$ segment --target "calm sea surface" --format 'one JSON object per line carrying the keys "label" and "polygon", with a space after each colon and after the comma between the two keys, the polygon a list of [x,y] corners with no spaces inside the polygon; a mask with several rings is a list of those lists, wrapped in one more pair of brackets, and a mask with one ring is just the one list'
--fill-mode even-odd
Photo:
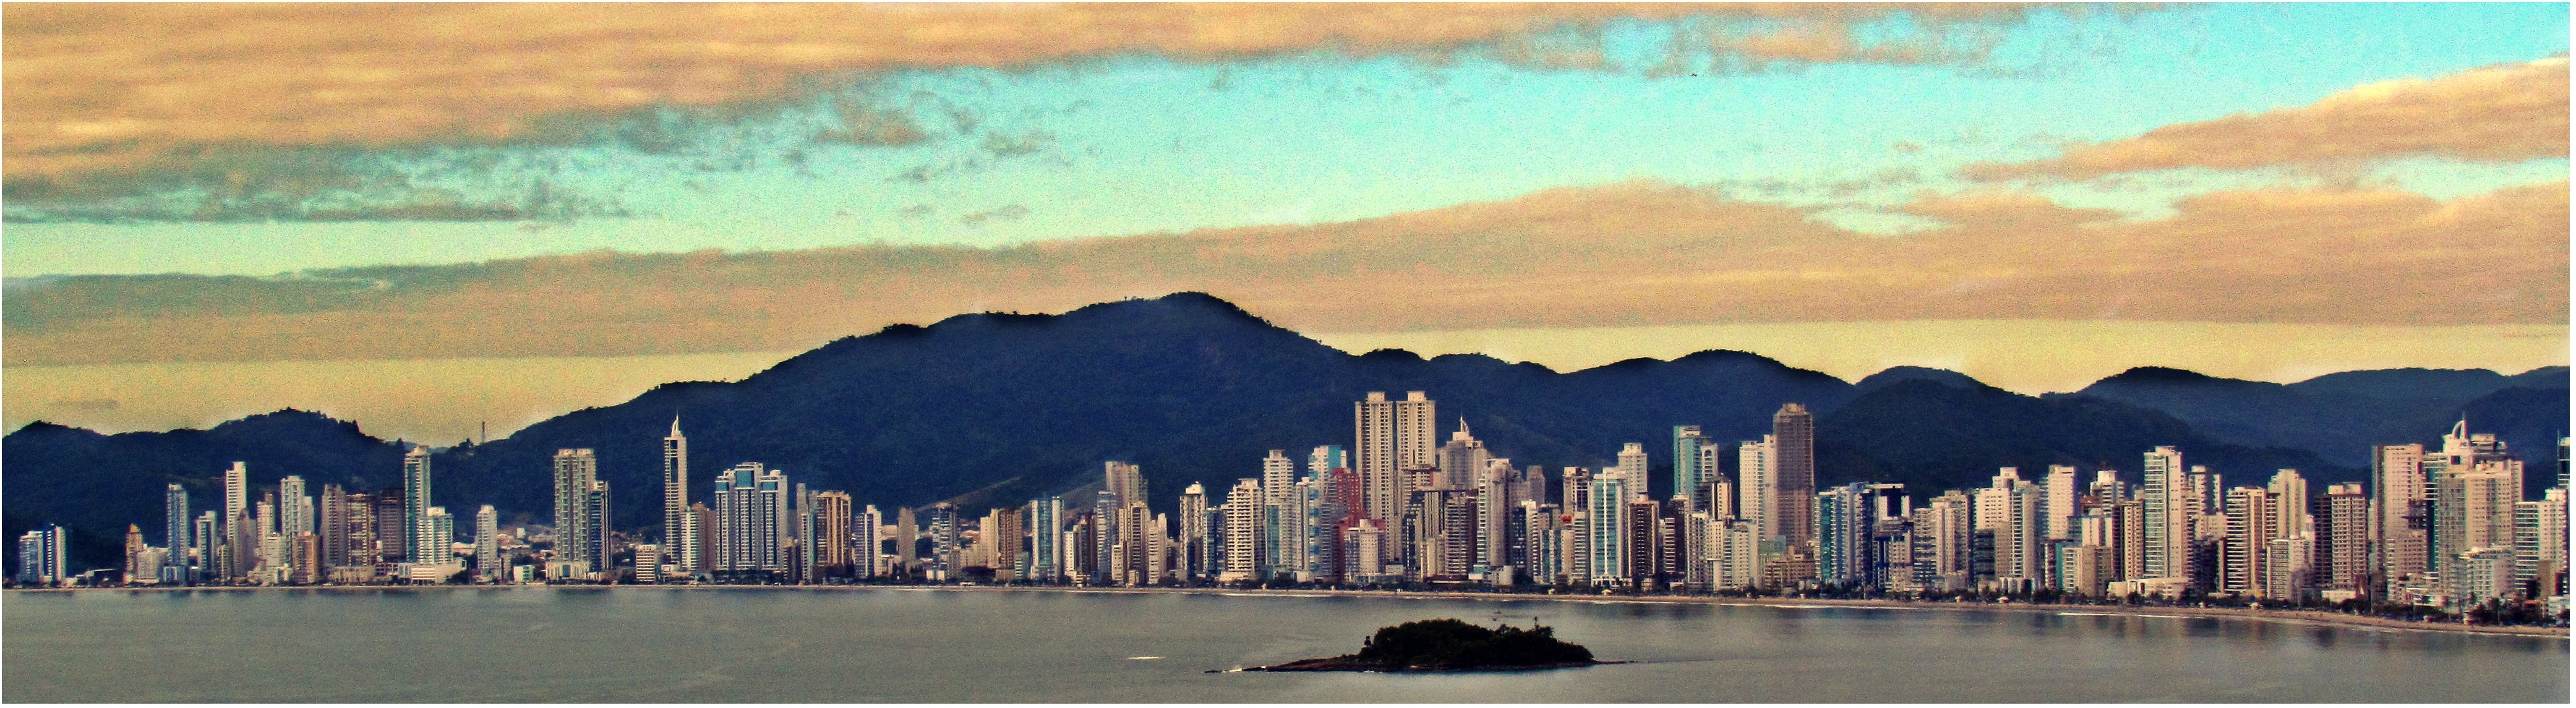
{"label": "calm sea surface", "polygon": [[[721,590],[448,589],[368,591],[10,593],[0,600],[0,701],[1275,701],[1279,702],[1680,701],[2498,701],[2565,702],[2570,698],[2568,640],[2344,628],[2238,620],[1833,608],[1812,609],[1624,603],[1027,592]],[[1207,673],[1203,671],[1351,652],[1378,626],[1439,616],[1485,621],[1499,615],[1525,625],[1534,616],[1602,657],[1639,663],[1554,671],[1458,675]]]}

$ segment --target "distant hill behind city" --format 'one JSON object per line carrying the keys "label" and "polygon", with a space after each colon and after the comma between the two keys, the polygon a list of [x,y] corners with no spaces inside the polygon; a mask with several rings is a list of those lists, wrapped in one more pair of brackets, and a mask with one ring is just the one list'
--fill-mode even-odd
{"label": "distant hill behind city", "polygon": [[[1653,494],[1668,495],[1672,425],[1696,424],[1721,441],[1759,439],[1782,402],[1800,402],[1818,414],[1819,485],[1865,480],[1903,482],[1919,496],[1985,484],[1999,466],[2022,466],[2027,477],[2054,463],[2120,471],[2134,481],[2147,448],[2174,444],[2233,483],[2257,483],[2284,467],[2325,482],[2360,479],[2371,444],[2433,441],[2465,412],[2473,430],[2498,433],[2532,465],[2532,488],[2543,486],[2568,415],[2568,368],[2550,367],[2510,376],[2484,371],[2385,370],[2338,373],[2288,385],[2215,378],[2173,369],[2137,368],[2072,393],[2024,397],[1939,369],[1897,367],[1852,383],[1745,352],[1705,351],[1670,361],[1636,359],[1569,373],[1477,355],[1420,356],[1394,349],[1351,355],[1274,325],[1210,295],[1183,293],[1094,305],[1059,315],[971,314],[834,341],[740,381],[664,384],[623,404],[569,412],[484,444],[463,442],[436,451],[433,501],[463,515],[493,503],[508,521],[544,523],[550,508],[549,459],[558,448],[593,448],[612,491],[615,525],[636,532],[659,522],[660,441],[676,416],[690,440],[693,481],[742,461],[760,461],[815,489],[840,489],[882,509],[951,500],[971,508],[1002,505],[1097,484],[1104,460],[1139,462],[1155,499],[1167,500],[1195,481],[1219,494],[1237,478],[1257,475],[1266,450],[1283,449],[1300,462],[1314,445],[1351,444],[1353,403],[1370,391],[1426,391],[1438,404],[1442,440],[1463,420],[1496,455],[1546,467],[1610,465],[1623,442],[1644,442],[1654,464]],[[188,485],[198,511],[220,503],[220,470],[240,459],[263,488],[287,475],[369,489],[396,484],[404,441],[380,440],[321,414],[286,409],[198,430],[105,434],[38,421],[0,438],[0,506],[8,535],[53,522],[72,528],[78,566],[112,565],[126,523],[159,541],[164,484]]]}

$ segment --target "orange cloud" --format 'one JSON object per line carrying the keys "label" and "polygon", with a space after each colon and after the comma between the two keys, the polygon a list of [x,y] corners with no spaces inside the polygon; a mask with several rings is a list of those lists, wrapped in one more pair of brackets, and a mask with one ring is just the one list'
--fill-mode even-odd
{"label": "orange cloud", "polygon": [[2564,56],[2526,63],[2484,67],[2429,80],[2407,79],[2358,86],[2310,105],[2162,127],[2133,138],[2069,147],[2057,158],[2021,163],[1976,163],[1961,170],[1964,177],[1983,181],[2046,177],[2087,179],[2110,174],[2190,167],[2237,170],[2279,165],[2315,164],[2409,156],[2434,156],[2467,161],[2508,162],[2569,154],[2569,65]]}
{"label": "orange cloud", "polygon": [[785,252],[626,255],[603,253],[447,266],[349,269],[276,279],[187,276],[87,276],[15,284],[0,313],[10,364],[654,354],[792,350],[899,322],[923,323],[966,311],[1060,311],[1092,302],[1186,290],[1210,291],[1295,330],[1343,332],[1764,322],[2021,319],[2420,325],[2564,323],[2568,312],[2568,185],[2562,181],[2443,201],[2398,191],[2273,189],[2215,193],[2182,200],[2171,217],[2132,222],[2022,194],[1926,195],[1903,210],[1950,226],[1894,238],[1855,233],[1812,219],[1806,209],[1729,200],[1703,190],[1648,181],[1573,188],[1352,222],[1058,241],[1004,248],[864,247]]}
{"label": "orange cloud", "polygon": [[[1110,4],[546,4],[538,3],[212,4],[40,3],[9,6],[0,45],[9,69],[0,79],[0,159],[11,182],[56,180],[88,172],[169,170],[208,150],[317,147],[382,147],[444,141],[487,142],[540,137],[564,116],[609,116],[650,106],[714,107],[780,99],[851,74],[911,67],[1017,67],[1138,52],[1198,61],[1327,50],[1349,55],[1444,54],[1484,45],[1506,59],[1547,44],[1550,34],[1620,19],[1730,18],[1781,27],[1722,42],[1747,60],[1924,61],[1939,52],[1903,50],[1904,41],[1861,46],[1849,40],[1853,25],[1903,13],[1930,28],[2018,18],[2024,8],[1998,5],[1786,4]],[[921,137],[907,115],[845,111],[840,140],[899,145]],[[1586,63],[1549,55],[1545,64],[1578,67]]]}

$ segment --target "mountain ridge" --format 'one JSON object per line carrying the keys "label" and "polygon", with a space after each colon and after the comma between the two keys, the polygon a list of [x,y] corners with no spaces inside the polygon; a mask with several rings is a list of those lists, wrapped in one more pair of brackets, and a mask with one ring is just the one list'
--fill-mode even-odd
{"label": "mountain ridge", "polygon": [[[2093,395],[2021,396],[1953,372],[1900,366],[1853,383],[1747,352],[1708,350],[1668,360],[1634,359],[1568,372],[1471,353],[1425,357],[1402,350],[1343,353],[1207,294],[1183,293],[1094,304],[1060,314],[974,313],[834,340],[736,382],[667,382],[620,404],[570,411],[490,442],[435,449],[434,500],[443,505],[494,504],[514,522],[543,521],[549,456],[559,448],[593,448],[612,491],[617,527],[640,531],[658,519],[659,442],[677,415],[691,440],[693,480],[741,461],[761,461],[817,488],[848,490],[861,505],[914,506],[965,496],[1011,502],[1089,485],[1107,459],[1143,464],[1153,499],[1167,499],[1194,480],[1220,489],[1233,478],[1255,475],[1268,448],[1299,458],[1314,444],[1349,444],[1351,407],[1366,391],[1424,390],[1438,403],[1441,440],[1462,416],[1497,455],[1550,467],[1608,465],[1621,442],[1645,442],[1656,467],[1649,488],[1667,494],[1671,424],[1697,424],[1722,443],[1759,438],[1781,402],[1803,402],[1820,417],[1819,484],[1872,479],[1907,482],[1918,495],[1982,484],[1998,465],[2105,464],[2132,477],[2147,445],[2174,444],[2233,478],[2295,466],[2326,482],[2355,477],[2360,466],[2331,462],[2328,452],[2198,421],[2120,397],[2175,403],[2203,400],[2129,380]],[[245,458],[257,485],[297,473],[314,489],[331,482],[370,488],[392,484],[404,443],[365,436],[353,423],[291,409],[194,430],[105,435],[39,421],[0,439],[12,473],[3,477],[7,533],[58,520],[76,528],[84,558],[111,548],[126,523],[143,524],[156,539],[162,483],[181,481],[204,509],[223,463]],[[2487,405],[2523,405],[2550,390],[2508,386],[2478,394],[2520,391]],[[2369,376],[2335,375],[2334,387],[2369,388]],[[2435,438],[2443,425],[2385,443]],[[2542,414],[2520,426],[2550,425]]]}

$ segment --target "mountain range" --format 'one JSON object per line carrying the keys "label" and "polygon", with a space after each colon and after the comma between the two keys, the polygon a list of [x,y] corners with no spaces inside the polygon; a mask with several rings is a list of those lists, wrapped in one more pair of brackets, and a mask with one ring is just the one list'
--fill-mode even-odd
{"label": "mountain range", "polygon": [[[2433,441],[2464,413],[2476,431],[2496,432],[2532,464],[2532,487],[2547,486],[2550,455],[2568,420],[2568,368],[2549,367],[2511,376],[2485,371],[2386,370],[2337,373],[2287,385],[2216,378],[2174,369],[2136,368],[2071,393],[2024,397],[1950,371],[1899,366],[1852,383],[1745,352],[1704,351],[1669,361],[1636,359],[1568,373],[1476,355],[1421,356],[1391,349],[1351,355],[1274,325],[1210,295],[1183,293],[1093,305],[1059,315],[973,314],[837,340],[737,382],[670,382],[618,405],[572,411],[480,445],[470,441],[435,450],[433,500],[463,516],[492,503],[507,523],[543,523],[551,508],[550,457],[560,448],[593,448],[612,491],[615,526],[637,532],[659,523],[660,441],[677,420],[690,440],[694,481],[742,461],[759,461],[817,489],[841,489],[884,509],[948,500],[973,509],[1096,486],[1109,459],[1140,463],[1154,499],[1169,499],[1194,481],[1219,494],[1237,478],[1257,475],[1265,452],[1351,443],[1353,403],[1371,391],[1424,391],[1437,402],[1441,440],[1463,423],[1498,456],[1549,467],[1610,465],[1623,442],[1644,442],[1653,462],[1652,493],[1668,495],[1672,425],[1695,424],[1720,441],[1759,439],[1782,403],[1800,402],[1817,414],[1819,485],[1865,480],[1903,482],[1918,495],[1983,485],[1999,466],[2020,466],[2028,477],[2055,463],[2118,471],[2134,481],[2147,448],[2174,444],[2233,483],[2258,483],[2283,467],[2324,482],[2360,479],[2370,445]],[[220,471],[235,459],[248,462],[254,484],[271,487],[284,475],[367,490],[396,484],[406,441],[373,439],[351,422],[289,409],[199,429],[107,435],[38,420],[0,438],[0,525],[13,536],[42,523],[73,528],[75,562],[85,568],[112,565],[126,523],[159,540],[164,484],[186,485],[196,511],[220,503]]]}

